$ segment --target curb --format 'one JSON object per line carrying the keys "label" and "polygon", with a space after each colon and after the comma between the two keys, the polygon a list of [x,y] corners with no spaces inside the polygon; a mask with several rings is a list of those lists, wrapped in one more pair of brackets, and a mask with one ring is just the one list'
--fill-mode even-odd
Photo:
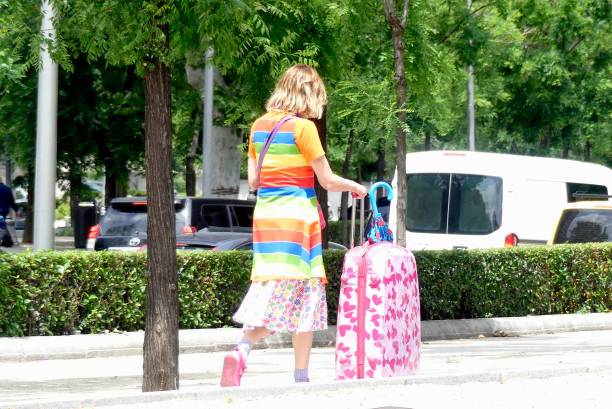
{"label": "curb", "polygon": [[[608,330],[612,330],[612,313],[593,313],[587,314],[547,315],[540,316],[422,321],[422,341],[451,340],[477,337],[516,336],[562,332]],[[0,338],[0,361],[37,360],[106,357],[142,354],[144,339],[144,331],[138,332],[57,336],[40,336],[16,338]],[[217,329],[201,329],[179,330],[180,353],[202,353],[232,350],[241,337],[242,328],[221,328]],[[256,348],[288,348],[292,346],[290,334],[279,333],[268,337],[256,345]],[[327,330],[315,332],[313,347],[335,346],[336,327],[331,325]]]}
{"label": "curb", "polygon": [[13,409],[70,409],[88,407],[96,407],[137,404],[147,404],[180,400],[190,400],[204,402],[213,400],[240,399],[250,399],[278,394],[303,393],[303,394],[327,392],[368,387],[434,384],[435,385],[458,385],[470,382],[486,383],[491,382],[505,382],[512,379],[543,379],[553,377],[602,372],[612,369],[612,364],[603,364],[595,367],[578,365],[565,368],[533,369],[483,373],[479,372],[465,373],[454,375],[431,376],[398,377],[342,381],[337,381],[319,384],[297,384],[280,387],[242,387],[230,388],[179,390],[160,392],[131,392],[115,394],[111,396],[93,395],[70,399],[52,399],[36,401],[16,401],[2,407]]}
{"label": "curb", "polygon": [[562,332],[607,330],[612,329],[612,313],[591,313],[587,314],[567,314],[534,316],[452,320],[435,320],[422,322],[422,341],[461,339],[470,338],[478,336],[492,337],[497,336],[514,336],[544,334]]}

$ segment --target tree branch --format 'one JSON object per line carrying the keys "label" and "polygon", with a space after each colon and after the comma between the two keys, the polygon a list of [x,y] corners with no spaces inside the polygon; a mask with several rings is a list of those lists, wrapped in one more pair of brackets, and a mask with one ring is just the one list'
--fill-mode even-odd
{"label": "tree branch", "polygon": [[[436,45],[439,45],[446,41],[449,38],[455,33],[456,33],[467,18],[467,16],[466,16],[457,23],[453,29],[445,34],[443,38],[436,43]],[[484,9],[492,4],[492,2],[490,2],[476,9],[472,12],[471,11],[470,15],[473,15]]]}
{"label": "tree branch", "polygon": [[382,0],[383,6],[385,13],[386,16],[391,16],[396,13],[393,7],[392,0]]}
{"label": "tree branch", "polygon": [[402,27],[405,28],[406,26],[407,17],[408,9],[410,4],[410,0],[405,0],[404,3],[403,13],[401,23]]}
{"label": "tree branch", "polygon": [[382,0],[385,13],[386,16],[389,21],[393,18],[397,18],[395,12],[395,10],[393,0]]}
{"label": "tree branch", "polygon": [[400,22],[397,16],[395,9],[394,0],[382,0],[387,21],[388,21],[390,25],[392,30],[396,27],[400,26]]}
{"label": "tree branch", "polygon": [[526,36],[537,30],[537,27],[529,27],[531,28],[526,28],[523,32],[523,36]]}
{"label": "tree branch", "polygon": [[573,42],[569,47],[567,51],[569,53],[570,53],[582,42],[584,38],[582,37],[578,37],[578,38],[573,41]]}

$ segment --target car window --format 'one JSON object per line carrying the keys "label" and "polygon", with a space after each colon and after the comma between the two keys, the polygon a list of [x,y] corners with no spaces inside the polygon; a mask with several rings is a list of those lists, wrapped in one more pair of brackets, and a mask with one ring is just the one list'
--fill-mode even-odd
{"label": "car window", "polygon": [[176,249],[178,250],[176,251],[208,251],[213,249],[213,246],[205,245],[184,245],[186,246],[181,245],[177,245]]}
{"label": "car window", "polygon": [[252,250],[252,242],[249,242],[249,243],[242,245],[236,248],[235,250],[245,251],[250,250]]}
{"label": "car window", "polygon": [[488,234],[498,229],[501,225],[503,192],[501,178],[488,176],[478,175],[438,173],[434,174],[424,173],[407,175],[407,229],[416,232],[461,234]]}
{"label": "car window", "polygon": [[137,235],[140,233],[146,234],[147,220],[146,206],[125,207],[119,210],[112,207],[107,211],[101,222],[100,235],[121,236],[130,236]]}
{"label": "car window", "polygon": [[210,227],[231,227],[230,221],[226,205],[214,205],[204,204],[201,209],[201,213],[202,217],[206,223]]}
{"label": "car window", "polygon": [[[585,194],[588,195],[598,195],[607,196],[608,192],[607,187],[602,185],[585,184],[571,183],[567,183],[567,196],[568,202],[575,202],[579,200],[590,200],[588,197],[576,197],[575,195]],[[590,199],[591,200],[599,200],[595,197]]]}
{"label": "car window", "polygon": [[600,209],[569,209],[564,211],[560,219],[553,243],[557,244],[568,243],[603,242],[608,242],[612,241],[612,210]]}
{"label": "car window", "polygon": [[206,227],[205,221],[203,220],[201,207],[203,204],[203,199],[192,198],[190,201],[190,205],[186,206],[186,209],[189,208],[189,212],[185,211],[186,215],[188,212],[190,219],[188,222],[189,226],[194,226],[198,231]]}
{"label": "car window", "polygon": [[[100,223],[100,236],[127,236],[146,235],[147,229],[147,206],[143,205],[132,205],[120,204],[122,205],[113,206],[107,211]],[[185,216],[181,213],[175,213],[175,229],[179,233],[185,225]],[[181,209],[181,206],[175,206],[175,208]]]}
{"label": "car window", "polygon": [[254,207],[250,206],[245,206],[236,205],[232,206],[231,205],[233,222],[234,226],[252,228],[253,222],[253,217]]}

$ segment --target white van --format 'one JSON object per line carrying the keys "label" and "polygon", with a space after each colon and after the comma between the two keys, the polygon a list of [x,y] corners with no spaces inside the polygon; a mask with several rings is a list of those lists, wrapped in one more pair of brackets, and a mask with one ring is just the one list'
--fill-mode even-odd
{"label": "white van", "polygon": [[[519,244],[545,244],[553,232],[561,210],[570,202],[576,201],[574,194],[579,192],[606,195],[612,193],[612,170],[601,165],[570,160],[468,151],[426,151],[406,154],[407,201],[406,205],[407,219],[406,243],[409,249],[459,249],[509,247]],[[391,202],[389,220],[390,228],[396,229],[397,193]],[[391,186],[397,191],[397,171]]]}

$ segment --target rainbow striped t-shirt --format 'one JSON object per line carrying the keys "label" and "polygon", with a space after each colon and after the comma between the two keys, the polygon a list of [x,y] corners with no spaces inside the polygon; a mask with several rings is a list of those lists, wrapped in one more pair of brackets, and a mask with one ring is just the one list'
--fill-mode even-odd
{"label": "rainbow striped t-shirt", "polygon": [[[257,201],[253,218],[253,264],[251,281],[265,281],[279,279],[305,279],[319,278],[326,282],[322,257],[321,230],[314,187],[314,171],[310,165],[311,161],[325,155],[314,123],[309,120],[296,117],[284,123],[277,132],[263,160]],[[280,110],[272,110],[256,120],[251,129],[248,155],[257,161],[264,143],[279,120],[290,113]]]}

